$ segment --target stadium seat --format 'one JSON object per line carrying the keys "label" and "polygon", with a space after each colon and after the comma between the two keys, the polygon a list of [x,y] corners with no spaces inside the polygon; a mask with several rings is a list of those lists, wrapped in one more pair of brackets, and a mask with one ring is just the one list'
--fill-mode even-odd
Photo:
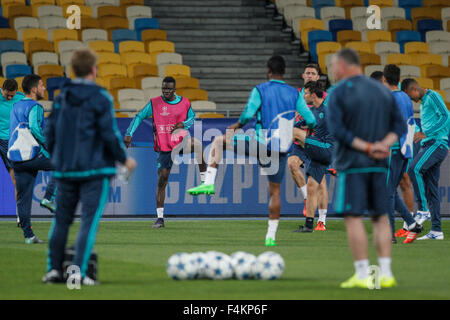
{"label": "stadium seat", "polygon": [[120,4],[119,4],[121,7],[136,6],[140,5],[144,5],[144,0],[120,0]]}
{"label": "stadium seat", "polygon": [[100,29],[84,29],[86,30],[82,30],[82,33],[81,38],[83,42],[97,41],[99,40],[108,41],[108,34],[106,30]]}
{"label": "stadium seat", "polygon": [[46,89],[48,93],[48,98],[49,100],[53,100],[54,98],[54,91],[60,89],[64,83],[65,83],[71,80],[70,79],[65,77],[51,77],[47,79],[46,84]]}
{"label": "stadium seat", "polygon": [[403,54],[391,53],[386,56],[386,64],[395,64],[400,66],[401,65],[411,65],[412,63],[411,56],[409,55]]}
{"label": "stadium seat", "polygon": [[106,30],[108,33],[109,40],[112,40],[112,36],[113,30],[118,29],[122,29],[130,31],[132,30],[128,30],[128,19],[121,17],[103,17],[105,18],[98,19],[100,23],[101,28]]}
{"label": "stadium seat", "polygon": [[[145,90],[148,89],[157,89],[161,90],[163,78],[158,76],[159,77],[148,77],[142,78],[141,83],[141,89]],[[176,83],[176,84],[178,88],[178,83]]]}
{"label": "stadium seat", "polygon": [[85,1],[83,0],[56,0],[56,4],[60,6],[63,6],[71,4],[80,5],[84,5],[85,3]]}
{"label": "stadium seat", "polygon": [[157,19],[149,18],[136,18],[134,22],[134,29],[136,30],[137,36],[139,41],[141,41],[141,34],[142,30],[151,29],[159,29],[159,24]]}
{"label": "stadium seat", "polygon": [[99,52],[98,54],[97,52],[98,58],[98,64],[122,64],[121,57],[119,54],[111,52]]}
{"label": "stadium seat", "polygon": [[288,27],[297,28],[293,26],[298,25],[299,21],[303,20],[304,19],[312,19],[316,17],[315,15],[315,11],[313,8],[295,5],[290,5],[285,8],[284,18],[286,23]]}
{"label": "stadium seat", "polygon": [[329,26],[329,22],[330,20],[341,19],[346,19],[345,9],[338,7],[323,7],[325,8],[321,8],[321,20],[322,20],[325,27],[325,30],[328,30]]}
{"label": "stadium seat", "polygon": [[118,92],[118,98],[119,104],[123,105],[122,104],[122,102],[127,101],[134,101],[132,100],[139,101],[144,101],[144,105],[146,100],[144,94],[145,93],[141,90],[137,89],[126,88],[128,89],[120,89]]}
{"label": "stadium seat", "polygon": [[398,43],[394,42],[376,42],[375,45],[374,52],[380,56],[381,58],[381,64],[385,65],[386,63],[386,58],[388,54],[395,53],[400,53],[400,47]]}
{"label": "stadium seat", "polygon": [[29,2],[32,7],[36,6],[47,5],[53,5],[55,4],[55,0],[30,0]]}
{"label": "stadium seat", "polygon": [[450,57],[450,47],[449,43],[445,42],[434,42],[429,44],[430,46],[430,53],[439,54],[443,57],[443,65],[445,66],[449,66],[448,61],[449,60],[448,57]]}
{"label": "stadium seat", "polygon": [[142,84],[142,80],[145,78],[155,77],[159,77],[159,73],[158,68],[156,65],[150,64],[139,64],[135,66],[133,70],[134,78],[137,86],[140,84]]}
{"label": "stadium seat", "polygon": [[396,34],[396,40],[400,45],[400,49],[403,54],[404,52],[404,47],[405,43],[410,42],[420,42],[421,40],[421,38],[420,33],[413,31],[398,31]]}
{"label": "stadium seat", "polygon": [[366,42],[347,42],[345,46],[346,48],[350,48],[354,50],[360,54],[364,53],[369,54],[373,51],[372,50],[370,44]]}
{"label": "stadium seat", "polygon": [[450,98],[447,98],[447,95],[445,91],[440,91],[442,90],[433,89],[439,94],[440,94],[444,101],[445,102],[450,102]]}
{"label": "stadium seat", "polygon": [[151,57],[148,53],[136,52],[126,52],[128,53],[123,53],[121,56],[122,64],[126,66],[127,66],[128,72],[128,76],[132,78],[134,77],[134,71],[136,66],[139,65],[152,65],[151,61]]}
{"label": "stadium seat", "polygon": [[187,88],[198,89],[199,87],[199,81],[197,78],[185,77],[175,77],[177,90],[178,89],[182,89]]}
{"label": "stadium seat", "polygon": [[119,43],[119,52],[120,54],[130,52],[140,52],[145,53],[145,50],[144,43],[140,41],[123,41]]}
{"label": "stadium seat", "polygon": [[[43,108],[45,113],[50,112],[52,111],[53,103],[52,101],[48,100],[40,100],[39,102]],[[46,114],[43,115],[47,116]]]}
{"label": "stadium seat", "polygon": [[135,30],[123,29],[112,30],[112,40],[114,43],[115,48],[115,52],[119,52],[119,43],[123,41],[137,41],[137,36]]}
{"label": "stadium seat", "polygon": [[[190,67],[185,65],[181,65],[174,64],[170,65],[167,65],[164,70],[165,72],[164,76],[181,77],[191,77]],[[202,100],[206,100],[208,99],[204,99]]]}
{"label": "stadium seat", "polygon": [[417,30],[421,35],[422,41],[426,41],[426,37],[425,36],[427,32],[435,30],[443,30],[442,25],[442,21],[440,20],[424,19],[426,20],[419,20],[417,23]]}
{"label": "stadium seat", "polygon": [[153,98],[158,97],[162,95],[162,93],[161,89],[153,89],[152,88],[143,90],[144,91],[144,95],[147,101]]}
{"label": "stadium seat", "polygon": [[34,72],[37,73],[38,67],[41,65],[45,65],[54,64],[58,65],[59,63],[58,55],[56,53],[50,52],[37,52],[32,55],[33,66],[34,68]]}
{"label": "stadium seat", "polygon": [[167,52],[169,53],[162,53],[157,56],[156,64],[158,65],[175,64],[182,64],[182,55],[177,53],[171,53]]}
{"label": "stadium seat", "polygon": [[434,91],[434,85],[432,80],[428,78],[423,78],[423,77],[421,78],[414,78],[418,83],[421,87],[429,89],[433,89]]}
{"label": "stadium seat", "polygon": [[317,19],[321,19],[321,8],[326,7],[334,7],[335,5],[335,1],[333,0],[311,0],[311,5],[315,10],[316,17]]}
{"label": "stadium seat", "polygon": [[126,66],[118,64],[100,64],[102,65],[98,65],[98,75],[103,78],[105,79],[107,87],[108,89],[110,79],[115,78],[123,77],[127,77],[127,70]]}
{"label": "stadium seat", "polygon": [[410,42],[405,44],[405,53],[408,54],[428,53],[430,52],[430,47],[427,43],[421,42]]}
{"label": "stadium seat", "polygon": [[384,65],[369,65],[365,67],[365,71],[364,72],[366,76],[370,76],[373,72],[378,71],[384,72]]}
{"label": "stadium seat", "polygon": [[156,40],[165,41],[167,40],[167,36],[166,31],[157,29],[147,29],[149,30],[144,30],[141,32],[141,36],[142,40],[141,41],[145,43],[145,47],[148,48],[148,43],[152,41],[158,41]]}
{"label": "stadium seat", "polygon": [[89,41],[88,45],[91,49],[98,53],[101,52],[107,52],[114,53],[114,46],[113,42],[110,41],[100,40]]}
{"label": "stadium seat", "polygon": [[40,28],[39,24],[39,20],[37,18],[29,17],[19,17],[14,19],[14,24],[13,22],[12,26],[17,32],[18,36],[18,40],[22,40],[21,34],[22,34],[21,30],[28,28]]}
{"label": "stadium seat", "polygon": [[24,76],[22,76],[14,78],[16,81],[18,85],[18,91],[23,92],[22,81],[23,83]]}
{"label": "stadium seat", "polygon": [[304,20],[300,20],[298,25],[299,29],[295,28],[294,29],[294,33],[300,38],[303,45],[306,51],[310,50],[309,49],[308,44],[308,32],[314,30],[324,30],[324,28],[323,21],[318,19],[302,19]]}
{"label": "stadium seat", "polygon": [[24,51],[28,53],[28,49],[30,41],[37,40],[47,40],[47,31],[43,29],[37,29],[32,28],[28,29],[23,29],[22,32],[22,40],[24,44]]}
{"label": "stadium seat", "polygon": [[338,42],[343,46],[345,46],[346,43],[353,41],[361,41],[362,39],[362,37],[361,32],[352,30],[343,30],[337,32],[337,42]]}
{"label": "stadium seat", "polygon": [[385,7],[381,9],[382,24],[382,28],[383,30],[387,29],[388,25],[388,22],[392,20],[402,20],[406,19],[406,14],[404,9],[403,8],[395,7]]}
{"label": "stadium seat", "polygon": [[351,7],[350,10],[350,19],[352,20],[364,17],[365,18],[367,19],[369,15],[367,12],[367,7],[365,6],[359,6],[355,7]]}
{"label": "stadium seat", "polygon": [[76,30],[60,29],[55,29],[51,31],[48,32],[52,34],[52,38],[53,40],[56,53],[58,53],[58,45],[61,41],[70,40],[77,41],[78,39],[78,33]]}
{"label": "stadium seat", "polygon": [[[24,52],[23,44],[21,41],[13,40],[2,40],[4,41],[0,41],[0,55],[5,52]],[[1,59],[0,61],[1,63]]]}
{"label": "stadium seat", "polygon": [[369,0],[368,6],[375,5],[381,7],[381,8],[386,7],[393,7],[394,5],[393,0]]}
{"label": "stadium seat", "polygon": [[294,5],[306,7],[307,5],[307,1],[305,0],[277,0],[275,1],[277,9],[280,14],[284,14],[285,10],[286,7],[290,5]]}
{"label": "stadium seat", "polygon": [[17,17],[32,17],[32,8],[29,6],[23,5],[25,6],[13,6],[9,7],[8,17],[10,21],[15,21],[13,20]]}
{"label": "stadium seat", "polygon": [[450,20],[450,5],[449,7],[445,8],[442,9],[441,14],[441,18],[443,25],[444,29],[445,27],[447,31],[450,31],[450,27],[449,29],[450,24],[448,23]]}
{"label": "stadium seat", "polygon": [[63,40],[65,41],[60,41],[58,44],[58,53],[60,54],[64,52],[68,52],[73,51],[81,47],[86,47],[81,41],[69,40]]}
{"label": "stadium seat", "polygon": [[[92,18],[93,14],[93,12],[92,7],[88,6],[80,5],[78,6],[80,10],[81,19],[86,18]],[[68,9],[70,5],[65,5],[63,8],[63,15],[66,19],[67,18],[72,14],[73,14],[70,10],[68,13],[67,9]]]}
{"label": "stadium seat", "polygon": [[191,101],[203,100],[206,101],[208,100],[208,95],[206,90],[198,89],[181,89],[177,90],[177,92],[178,95],[186,98]]}
{"label": "stadium seat", "polygon": [[151,18],[152,16],[152,11],[150,7],[148,6],[139,5],[136,5],[132,6],[128,6],[126,9],[126,17],[128,18],[129,24],[129,29],[134,29],[135,25],[134,24],[135,20],[139,18]]}
{"label": "stadium seat", "polygon": [[118,96],[117,94],[119,90],[124,89],[131,89],[135,88],[136,85],[134,80],[135,79],[122,77],[123,78],[114,78],[110,80],[110,83],[109,90],[112,95],[117,102],[118,100]]}
{"label": "stadium seat", "polygon": [[353,29],[362,33],[363,35],[363,42],[364,40],[364,33],[365,33],[372,30],[368,25],[367,23],[367,19],[365,18],[358,18],[354,20],[353,21]]}
{"label": "stadium seat", "polygon": [[345,16],[347,19],[351,19],[351,9],[354,7],[363,7],[363,6],[367,7],[364,2],[364,0],[336,0],[336,6],[343,8],[345,11]]}
{"label": "stadium seat", "polygon": [[366,66],[371,65],[380,65],[381,63],[381,58],[379,55],[371,53],[361,53],[360,56],[360,62],[363,72],[364,72]]}
{"label": "stadium seat", "polygon": [[392,36],[390,32],[388,31],[377,30],[374,30],[366,32],[365,36],[365,40],[370,44],[372,52],[376,51],[375,50],[375,44],[379,42],[391,42],[392,40]]}
{"label": "stadium seat", "polygon": [[13,29],[9,28],[1,28],[0,31],[0,41],[5,40],[16,40],[17,38],[17,31]]}
{"label": "stadium seat", "polygon": [[81,30],[78,30],[81,32],[85,30],[83,29],[99,29],[101,28],[100,23],[100,21],[92,17],[81,17]]}
{"label": "stadium seat", "polygon": [[343,30],[353,30],[353,24],[351,20],[341,19],[334,19],[329,21],[329,30],[332,34],[333,41],[337,41],[337,32]]}
{"label": "stadium seat", "polygon": [[26,51],[27,56],[31,63],[33,63],[32,58],[33,54],[37,52],[54,52],[54,47],[53,43],[47,40],[33,40],[28,43],[28,51]]}
{"label": "stadium seat", "polygon": [[200,111],[212,111],[217,109],[216,103],[212,102],[213,101],[196,100],[191,103],[191,106],[195,112]]}
{"label": "stadium seat", "polygon": [[313,30],[315,31],[310,31],[308,34],[308,42],[309,50],[311,57],[313,61],[318,62],[318,59],[316,49],[316,45],[318,42],[327,41],[332,41],[332,36],[331,32],[326,31],[322,30]]}
{"label": "stadium seat", "polygon": [[[41,29],[45,29],[49,31],[55,29],[67,29],[66,19],[62,17],[59,17],[52,16],[48,17],[43,17],[39,19],[39,26]],[[49,39],[51,42],[52,38],[51,37],[51,33],[49,33]]]}
{"label": "stadium seat", "polygon": [[400,31],[408,31],[412,30],[412,25],[411,21],[407,20],[397,19],[392,20],[388,21],[388,30],[391,32],[393,41],[396,41],[396,33]]}
{"label": "stadium seat", "polygon": [[97,18],[100,19],[104,17],[124,17],[124,13],[122,9],[118,6],[113,6],[107,5],[105,6],[101,6],[97,8]]}
{"label": "stadium seat", "polygon": [[6,78],[15,78],[20,77],[31,74],[32,72],[31,67],[27,65],[21,64],[17,64],[15,65],[10,65],[6,67],[6,75],[5,73]]}
{"label": "stadium seat", "polygon": [[414,29],[417,30],[417,24],[419,20],[427,19],[440,20],[441,18],[441,9],[439,8],[433,8],[422,7],[418,8],[413,8],[411,11],[411,19]]}
{"label": "stadium seat", "polygon": [[6,28],[10,28],[9,20],[8,19],[1,16],[0,17],[0,28],[2,29]]}
{"label": "stadium seat", "polygon": [[173,42],[167,41],[153,41],[149,43],[148,48],[148,52],[153,55],[152,56],[152,63],[156,65],[156,58],[157,54],[165,52],[175,52],[175,46]]}
{"label": "stadium seat", "polygon": [[411,12],[412,8],[421,7],[422,7],[422,0],[397,0],[399,1],[398,6],[403,8],[405,9],[406,19],[410,20],[411,18]]}
{"label": "stadium seat", "polygon": [[431,66],[442,66],[442,57],[441,55],[431,54],[412,54],[410,55],[412,60],[411,64],[414,65],[419,66],[421,69],[421,73],[423,77],[427,77],[427,69]]}
{"label": "stadium seat", "polygon": [[416,66],[406,65],[399,65],[401,77],[402,79],[407,78],[420,78],[421,76],[421,72],[420,68]]}
{"label": "stadium seat", "polygon": [[433,80],[433,84],[435,89],[443,89],[441,88],[440,87],[441,79],[449,78],[450,76],[450,68],[448,67],[434,65],[426,68],[426,70],[424,76]]}
{"label": "stadium seat", "polygon": [[36,73],[41,76],[44,83],[46,83],[46,82],[48,78],[57,77],[63,77],[64,75],[64,69],[62,66],[58,65],[40,65],[35,72]]}
{"label": "stadium seat", "polygon": [[7,74],[6,73],[6,68],[8,65],[23,64],[27,64],[27,58],[25,54],[24,53],[16,52],[5,52],[1,54],[1,58],[0,59],[2,67],[3,75]]}
{"label": "stadium seat", "polygon": [[440,80],[440,90],[446,91],[450,90],[450,77],[448,78],[444,78]]}
{"label": "stadium seat", "polygon": [[34,11],[32,16],[40,18],[50,16],[63,17],[63,8],[59,6],[51,5],[43,5],[41,6],[33,7]]}
{"label": "stadium seat", "polygon": [[326,59],[326,55],[335,53],[341,49],[341,44],[337,42],[330,42],[324,41],[326,42],[321,42],[317,43],[316,47],[318,58],[319,65],[323,73],[327,73]]}
{"label": "stadium seat", "polygon": [[446,42],[450,44],[450,32],[442,31],[430,31],[426,33],[426,42],[430,44],[437,42]]}
{"label": "stadium seat", "polygon": [[198,113],[198,118],[225,118],[225,115],[217,113]]}

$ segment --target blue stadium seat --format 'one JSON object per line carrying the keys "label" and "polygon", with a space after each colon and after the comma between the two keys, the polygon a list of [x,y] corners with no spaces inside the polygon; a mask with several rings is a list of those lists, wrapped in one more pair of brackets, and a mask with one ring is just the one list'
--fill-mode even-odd
{"label": "blue stadium seat", "polygon": [[6,68],[6,78],[14,78],[21,77],[27,75],[32,74],[32,70],[30,66],[28,65],[18,64],[14,64],[12,65],[8,65]]}
{"label": "blue stadium seat", "polygon": [[158,19],[150,18],[137,18],[134,23],[136,32],[137,34],[138,40],[141,41],[141,36],[142,30],[153,29],[159,29],[159,26]]}
{"label": "blue stadium seat", "polygon": [[369,5],[369,0],[364,0],[364,6],[368,7]]}
{"label": "blue stadium seat", "polygon": [[320,12],[321,8],[326,7],[334,7],[335,5],[335,0],[311,0],[311,8],[312,6],[315,10],[315,14],[317,19],[321,19],[320,14]]}
{"label": "blue stadium seat", "polygon": [[406,17],[407,20],[411,20],[411,9],[417,7],[422,7],[422,0],[398,0],[398,6],[405,9],[405,13]]}
{"label": "blue stadium seat", "polygon": [[[1,54],[5,52],[24,52],[23,42],[15,40],[2,40],[4,41],[0,41],[0,59],[1,59]],[[1,60],[0,60],[0,64],[1,64]]]}
{"label": "blue stadium seat", "polygon": [[9,22],[9,20],[8,19],[3,17],[4,16],[0,16],[0,28],[8,28],[10,27]]}
{"label": "blue stadium seat", "polygon": [[70,81],[70,79],[65,77],[50,77],[52,78],[48,78],[46,82],[46,86],[48,93],[48,97],[51,102],[54,98],[54,91],[61,88],[61,86],[65,83]]}
{"label": "blue stadium seat", "polygon": [[442,22],[441,20],[427,19],[422,19],[424,20],[419,20],[417,23],[417,31],[420,32],[421,36],[423,42],[426,42],[426,32],[436,30],[443,30]]}
{"label": "blue stadium seat", "polygon": [[332,33],[333,41],[337,41],[337,32],[343,30],[353,30],[353,24],[352,20],[344,19],[334,19],[329,21],[329,31]]}
{"label": "blue stadium seat", "polygon": [[119,43],[123,41],[127,41],[131,40],[133,41],[137,41],[137,34],[135,30],[125,29],[117,29],[112,31],[112,41],[114,42],[115,52],[118,53],[119,51]]}
{"label": "blue stadium seat", "polygon": [[332,33],[328,31],[320,30],[315,30],[308,32],[308,41],[310,53],[311,57],[314,62],[317,62],[318,60],[316,48],[316,44],[319,42],[326,41],[332,41]]}
{"label": "blue stadium seat", "polygon": [[404,54],[404,47],[405,43],[414,41],[421,42],[421,36],[419,32],[413,31],[399,31],[397,32],[396,33],[396,40],[400,45],[400,52]]}

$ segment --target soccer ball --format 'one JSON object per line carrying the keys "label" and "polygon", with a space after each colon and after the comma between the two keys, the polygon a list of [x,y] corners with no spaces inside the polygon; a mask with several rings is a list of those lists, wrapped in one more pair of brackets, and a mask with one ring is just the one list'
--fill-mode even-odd
{"label": "soccer ball", "polygon": [[256,260],[252,266],[252,272],[256,279],[267,280],[272,280],[280,278],[284,270],[285,266],[284,261],[280,254],[273,252],[269,251],[261,254],[256,258]]}
{"label": "soccer ball", "polygon": [[233,269],[235,277],[240,280],[249,279],[253,278],[252,268],[252,264],[255,262],[256,258],[253,254],[241,251],[237,251],[231,255],[231,262]]}
{"label": "soccer ball", "polygon": [[206,253],[200,252],[195,252],[191,254],[191,257],[194,262],[196,269],[196,273],[195,278],[199,279],[206,278],[205,272],[207,259],[208,255]]}
{"label": "soccer ball", "polygon": [[192,279],[196,276],[197,270],[196,264],[194,262],[191,255],[187,253],[178,253],[171,256],[168,261],[166,269],[167,273],[169,277],[175,280],[181,280]]}
{"label": "soccer ball", "polygon": [[227,255],[223,253],[214,251],[207,253],[207,258],[205,268],[205,276],[210,279],[216,280],[220,280],[229,279],[233,276],[233,269],[231,263],[231,258]]}

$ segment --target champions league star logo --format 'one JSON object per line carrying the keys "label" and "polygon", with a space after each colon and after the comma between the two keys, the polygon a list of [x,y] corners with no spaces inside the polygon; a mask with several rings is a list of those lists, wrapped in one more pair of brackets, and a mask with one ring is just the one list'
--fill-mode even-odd
{"label": "champions league star logo", "polygon": [[161,114],[163,116],[167,116],[171,114],[167,112],[167,106],[164,106],[162,107],[163,111]]}

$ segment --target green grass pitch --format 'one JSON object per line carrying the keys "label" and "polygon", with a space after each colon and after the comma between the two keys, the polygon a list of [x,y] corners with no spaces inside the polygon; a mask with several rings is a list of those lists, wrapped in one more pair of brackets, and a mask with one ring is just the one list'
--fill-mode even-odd
{"label": "green grass pitch", "polygon": [[[205,280],[175,281],[168,278],[165,268],[168,259],[173,253],[215,250],[230,254],[240,249],[257,255],[267,250],[263,245],[267,226],[266,220],[166,220],[166,229],[152,229],[153,220],[145,221],[109,221],[105,218],[100,224],[95,250],[99,253],[99,278],[101,285],[94,287],[83,287],[79,290],[70,290],[64,285],[47,285],[40,283],[46,267],[47,238],[50,222],[33,222],[33,228],[36,234],[45,241],[45,245],[25,245],[22,233],[13,221],[0,221],[0,299],[184,299],[188,300],[205,299],[295,299],[450,299],[450,269],[449,240],[437,241],[417,241],[410,246],[400,242],[393,246],[393,272],[399,284],[397,288],[376,290],[352,289],[340,289],[339,284],[353,274],[354,269],[347,241],[343,220],[331,220],[327,222],[328,231],[309,234],[300,234],[290,232],[304,221],[281,220],[277,235],[278,246],[270,249],[281,254],[285,261],[286,267],[281,279],[273,281],[250,280],[246,281],[233,280],[217,281]],[[70,233],[69,244],[74,242],[79,223],[75,223]],[[375,251],[372,244],[369,258],[372,265],[377,263]],[[443,221],[443,232],[449,235],[450,221]],[[366,221],[366,225],[372,241],[370,222]],[[427,231],[430,226],[428,221],[424,226]]]}

